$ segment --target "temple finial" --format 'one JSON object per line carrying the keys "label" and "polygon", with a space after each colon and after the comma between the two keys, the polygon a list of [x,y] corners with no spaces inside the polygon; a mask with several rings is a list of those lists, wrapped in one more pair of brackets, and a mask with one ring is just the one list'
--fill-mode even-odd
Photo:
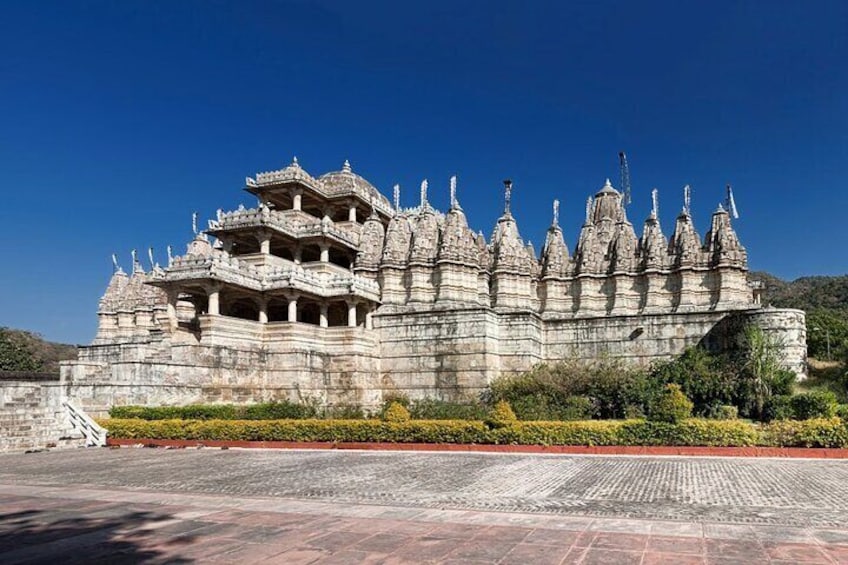
{"label": "temple finial", "polygon": [[150,265],[151,270],[155,269],[156,265],[154,259],[154,251],[152,246],[148,248],[148,257]]}
{"label": "temple finial", "polygon": [[585,224],[587,225],[591,223],[592,209],[594,200],[591,196],[587,198],[585,212]]}
{"label": "temple finial", "polygon": [[504,199],[505,201],[504,214],[508,216],[511,215],[511,204],[512,186],[512,182],[509,178],[503,181],[505,193]]}
{"label": "temple finial", "polygon": [[395,184],[393,188],[393,198],[394,208],[396,213],[400,211],[400,184]]}
{"label": "temple finial", "polygon": [[651,214],[651,218],[658,219],[658,191],[655,187],[651,192],[652,204]]}
{"label": "temple finial", "polygon": [[427,198],[428,182],[425,178],[420,185],[420,205],[423,209],[427,204]]}
{"label": "temple finial", "polygon": [[690,185],[684,185],[684,198],[683,213],[690,216],[691,210],[691,190]]}
{"label": "temple finial", "polygon": [[195,235],[199,234],[198,233],[197,220],[198,216],[197,212],[193,212],[192,215],[192,230]]}
{"label": "temple finial", "polygon": [[112,258],[113,270],[116,273],[121,270],[121,269],[118,263],[117,256],[114,252],[111,257]]}
{"label": "temple finial", "polygon": [[346,159],[343,164],[342,171],[348,173],[352,172],[351,164],[350,164],[349,160]]}
{"label": "temple finial", "polygon": [[457,176],[453,175],[450,179],[450,208],[455,209],[459,208],[459,207],[456,195],[457,183]]}
{"label": "temple finial", "polygon": [[291,164],[293,166],[299,166],[298,160],[296,156],[293,156],[293,158]]}
{"label": "temple finial", "polygon": [[135,273],[142,271],[143,269],[140,262],[139,262],[137,253],[136,249],[132,249],[131,252],[132,261],[133,265],[132,272]]}
{"label": "temple finial", "polygon": [[553,204],[553,218],[552,227],[558,227],[560,202],[558,199],[554,199]]}
{"label": "temple finial", "polygon": [[173,261],[172,249],[171,245],[167,245],[166,249],[168,261],[168,266],[170,267]]}
{"label": "temple finial", "polygon": [[736,207],[735,200],[733,194],[732,186],[729,184],[727,184],[726,189],[727,193],[726,198],[726,206],[729,212],[734,219],[738,219],[739,217],[738,211]]}

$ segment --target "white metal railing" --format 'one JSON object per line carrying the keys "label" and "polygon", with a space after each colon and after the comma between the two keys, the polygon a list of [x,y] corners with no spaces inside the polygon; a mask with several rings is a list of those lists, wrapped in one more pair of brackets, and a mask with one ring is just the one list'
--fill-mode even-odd
{"label": "white metal railing", "polygon": [[107,430],[100,426],[81,409],[75,405],[68,399],[63,399],[62,404],[66,410],[72,425],[85,437],[86,446],[97,446],[101,447],[106,445]]}

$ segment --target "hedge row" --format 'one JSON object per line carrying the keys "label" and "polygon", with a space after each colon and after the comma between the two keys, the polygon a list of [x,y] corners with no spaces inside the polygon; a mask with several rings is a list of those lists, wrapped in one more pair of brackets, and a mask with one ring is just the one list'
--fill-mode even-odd
{"label": "hedge row", "polygon": [[635,420],[545,422],[517,422],[493,428],[480,421],[443,420],[439,421],[414,420],[397,422],[374,420],[175,420],[107,419],[100,422],[113,438],[128,439],[352,442],[548,445],[699,446],[848,447],[848,426],[838,418],[797,421],[782,421],[760,425],[737,421],[690,419],[676,424]]}

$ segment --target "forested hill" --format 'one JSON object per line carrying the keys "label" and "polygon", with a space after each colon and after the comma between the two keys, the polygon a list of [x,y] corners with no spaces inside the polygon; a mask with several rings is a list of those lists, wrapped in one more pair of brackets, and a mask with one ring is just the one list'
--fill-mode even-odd
{"label": "forested hill", "polygon": [[836,276],[815,276],[803,277],[790,282],[784,281],[766,272],[753,272],[749,274],[749,279],[763,281],[766,285],[763,301],[764,304],[771,304],[776,307],[795,308],[810,312],[821,309],[828,310],[838,310],[848,313],[848,275]]}
{"label": "forested hill", "polygon": [[75,359],[77,355],[77,346],[46,341],[40,335],[26,331],[0,327],[0,371],[35,371],[55,373],[59,373],[59,361],[71,359]]}

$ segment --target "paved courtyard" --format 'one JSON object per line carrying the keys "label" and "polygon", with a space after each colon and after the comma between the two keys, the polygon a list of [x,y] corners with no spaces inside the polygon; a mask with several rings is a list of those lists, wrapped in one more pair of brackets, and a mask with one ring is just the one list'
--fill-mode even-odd
{"label": "paved courtyard", "polygon": [[398,452],[229,450],[205,449],[177,450],[124,448],[75,450],[0,456],[0,563],[54,562],[151,563],[210,561],[230,563],[584,563],[848,563],[848,461],[776,459],[592,456]]}

